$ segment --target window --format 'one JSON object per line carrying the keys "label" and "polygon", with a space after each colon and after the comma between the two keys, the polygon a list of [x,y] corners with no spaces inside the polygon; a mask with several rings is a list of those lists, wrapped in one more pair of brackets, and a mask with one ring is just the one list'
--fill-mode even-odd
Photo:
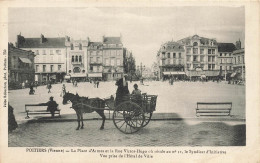
{"label": "window", "polygon": [[212,54],[212,50],[210,49],[208,49],[208,54]]}
{"label": "window", "polygon": [[50,55],[53,55],[53,50],[50,50]]}
{"label": "window", "polygon": [[193,48],[193,54],[198,54],[198,48]]}
{"label": "window", "polygon": [[238,56],[238,63],[241,63],[240,58],[240,56]]}
{"label": "window", "polygon": [[43,65],[43,72],[46,72],[46,65]]}
{"label": "window", "polygon": [[212,49],[212,54],[215,54],[215,49]]}
{"label": "window", "polygon": [[82,50],[82,44],[80,42],[79,46],[79,50]]}
{"label": "window", "polygon": [[176,53],[173,53],[173,58],[176,58]]}
{"label": "window", "polygon": [[232,66],[229,66],[229,70],[232,70]]}
{"label": "window", "polygon": [[168,58],[170,58],[170,53],[168,53]]}
{"label": "window", "polygon": [[220,63],[222,63],[222,59],[220,59]]}
{"label": "window", "polygon": [[192,64],[187,64],[187,69],[190,69],[191,65]]}
{"label": "window", "polygon": [[191,56],[187,56],[187,61],[191,61]]}
{"label": "window", "polygon": [[212,62],[215,62],[215,56],[212,56]]}
{"label": "window", "polygon": [[181,53],[179,53],[179,58],[181,58]]}
{"label": "window", "polygon": [[198,44],[199,43],[195,42],[194,41],[193,46],[198,46]]}
{"label": "window", "polygon": [[115,64],[114,59],[111,59],[111,66],[114,66]]}
{"label": "window", "polygon": [[197,56],[193,56],[193,61],[197,61],[198,56],[197,58]]}
{"label": "window", "polygon": [[58,65],[58,71],[62,70],[61,69],[61,65]]}
{"label": "window", "polygon": [[36,65],[35,71],[38,72],[39,70],[39,65]]}
{"label": "window", "polygon": [[121,50],[117,50],[117,56],[119,56],[123,53],[121,53],[122,51]]}
{"label": "window", "polygon": [[191,49],[189,48],[187,48],[187,54],[191,54]]}
{"label": "window", "polygon": [[212,64],[212,70],[215,70],[215,64]]}
{"label": "window", "polygon": [[208,64],[208,70],[211,70],[211,64]]}
{"label": "window", "polygon": [[231,53],[229,53],[229,56],[231,56]]}
{"label": "window", "polygon": [[101,63],[100,57],[97,57],[97,63]]}
{"label": "window", "polygon": [[82,56],[79,56],[79,62],[82,62]]}
{"label": "window", "polygon": [[74,73],[80,73],[80,68],[79,67],[75,67],[73,70]]}
{"label": "window", "polygon": [[56,53],[59,55],[61,55],[61,50],[56,50]]}
{"label": "window", "polygon": [[53,72],[53,65],[50,65],[50,71]]}
{"label": "window", "polygon": [[109,65],[109,59],[106,58],[105,61],[105,65]]}
{"label": "window", "polygon": [[220,53],[220,56],[222,56],[222,53]]}
{"label": "window", "polygon": [[90,63],[93,63],[93,57],[90,57]]}
{"label": "window", "polygon": [[236,57],[234,57],[234,64],[236,64]]}
{"label": "window", "polygon": [[200,56],[200,61],[203,62],[204,62],[204,56]]}
{"label": "window", "polygon": [[204,54],[204,49],[200,49],[200,54]]}
{"label": "window", "polygon": [[74,62],[74,56],[72,56],[72,62]]}
{"label": "window", "polygon": [[198,67],[198,64],[193,64],[193,67],[194,69]]}
{"label": "window", "polygon": [[211,56],[208,56],[208,62],[211,62]]}
{"label": "window", "polygon": [[220,70],[222,70],[222,66],[220,66]]}
{"label": "window", "polygon": [[42,50],[43,53],[41,54],[46,55],[46,51],[44,50]]}
{"label": "window", "polygon": [[204,64],[200,64],[202,65],[200,66],[202,69],[203,71],[204,67]]}
{"label": "window", "polygon": [[76,62],[78,62],[78,56],[76,54],[75,61]]}
{"label": "window", "polygon": [[93,66],[90,66],[90,70],[93,71]]}
{"label": "window", "polygon": [[115,57],[116,55],[116,51],[115,50],[111,50],[111,56]]}
{"label": "window", "polygon": [[117,66],[118,66],[122,65],[120,63],[120,59],[117,59]]}
{"label": "window", "polygon": [[37,55],[39,55],[39,50],[36,50],[35,53]]}
{"label": "window", "polygon": [[72,43],[70,44],[71,50],[74,50],[74,47]]}

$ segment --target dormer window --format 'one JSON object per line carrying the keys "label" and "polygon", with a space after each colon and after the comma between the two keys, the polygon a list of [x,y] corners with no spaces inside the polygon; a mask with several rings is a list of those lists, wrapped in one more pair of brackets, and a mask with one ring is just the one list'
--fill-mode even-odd
{"label": "dormer window", "polygon": [[71,50],[74,50],[74,47],[72,43],[70,44]]}
{"label": "dormer window", "polygon": [[195,42],[194,41],[193,46],[198,46],[198,44],[199,43]]}

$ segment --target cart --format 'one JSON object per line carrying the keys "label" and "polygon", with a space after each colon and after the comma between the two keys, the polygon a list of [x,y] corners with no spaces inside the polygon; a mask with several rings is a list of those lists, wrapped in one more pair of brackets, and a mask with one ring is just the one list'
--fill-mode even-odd
{"label": "cart", "polygon": [[107,110],[113,110],[113,117],[112,115],[113,122],[116,128],[120,131],[126,134],[129,134],[134,133],[138,131],[142,128],[149,124],[150,121],[153,113],[154,112],[156,107],[157,95],[152,95],[142,94],[142,99],[138,101],[135,100],[133,96],[129,95],[128,100],[126,100],[118,105],[113,107],[113,105],[109,104],[105,105],[110,109]]}

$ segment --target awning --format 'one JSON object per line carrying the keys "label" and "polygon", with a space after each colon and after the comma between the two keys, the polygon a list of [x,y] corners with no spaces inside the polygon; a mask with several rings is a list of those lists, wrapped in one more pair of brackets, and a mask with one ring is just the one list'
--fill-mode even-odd
{"label": "awning", "polygon": [[89,72],[88,77],[102,77],[102,73],[90,73]]}
{"label": "awning", "polygon": [[71,78],[83,77],[87,77],[86,76],[85,72],[84,74],[70,74]]}
{"label": "awning", "polygon": [[18,58],[24,63],[30,63],[28,64],[32,63],[28,58],[24,58],[20,57]]}
{"label": "awning", "polygon": [[164,75],[184,75],[186,73],[181,71],[180,72],[174,71],[172,72],[163,72]]}
{"label": "awning", "polygon": [[63,78],[68,79],[72,78],[71,77],[70,75],[67,75]]}

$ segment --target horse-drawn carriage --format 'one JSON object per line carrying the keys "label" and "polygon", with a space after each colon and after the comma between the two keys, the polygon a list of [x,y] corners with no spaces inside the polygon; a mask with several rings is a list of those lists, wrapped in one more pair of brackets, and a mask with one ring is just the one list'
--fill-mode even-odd
{"label": "horse-drawn carriage", "polygon": [[63,104],[67,104],[67,100],[72,102],[72,107],[76,112],[78,119],[78,124],[77,131],[80,127],[80,119],[82,123],[81,128],[84,126],[83,121],[83,113],[90,113],[95,111],[102,117],[103,121],[100,129],[103,129],[105,120],[104,110],[114,111],[112,116],[113,122],[117,129],[125,134],[129,134],[134,133],[138,131],[149,123],[151,119],[152,115],[155,110],[156,106],[157,95],[152,95],[142,94],[141,100],[137,100],[134,96],[130,95],[128,96],[118,104],[115,104],[115,101],[112,95],[110,98],[105,99],[95,98],[81,97],[77,94],[75,95],[71,93],[66,93],[63,97]]}

